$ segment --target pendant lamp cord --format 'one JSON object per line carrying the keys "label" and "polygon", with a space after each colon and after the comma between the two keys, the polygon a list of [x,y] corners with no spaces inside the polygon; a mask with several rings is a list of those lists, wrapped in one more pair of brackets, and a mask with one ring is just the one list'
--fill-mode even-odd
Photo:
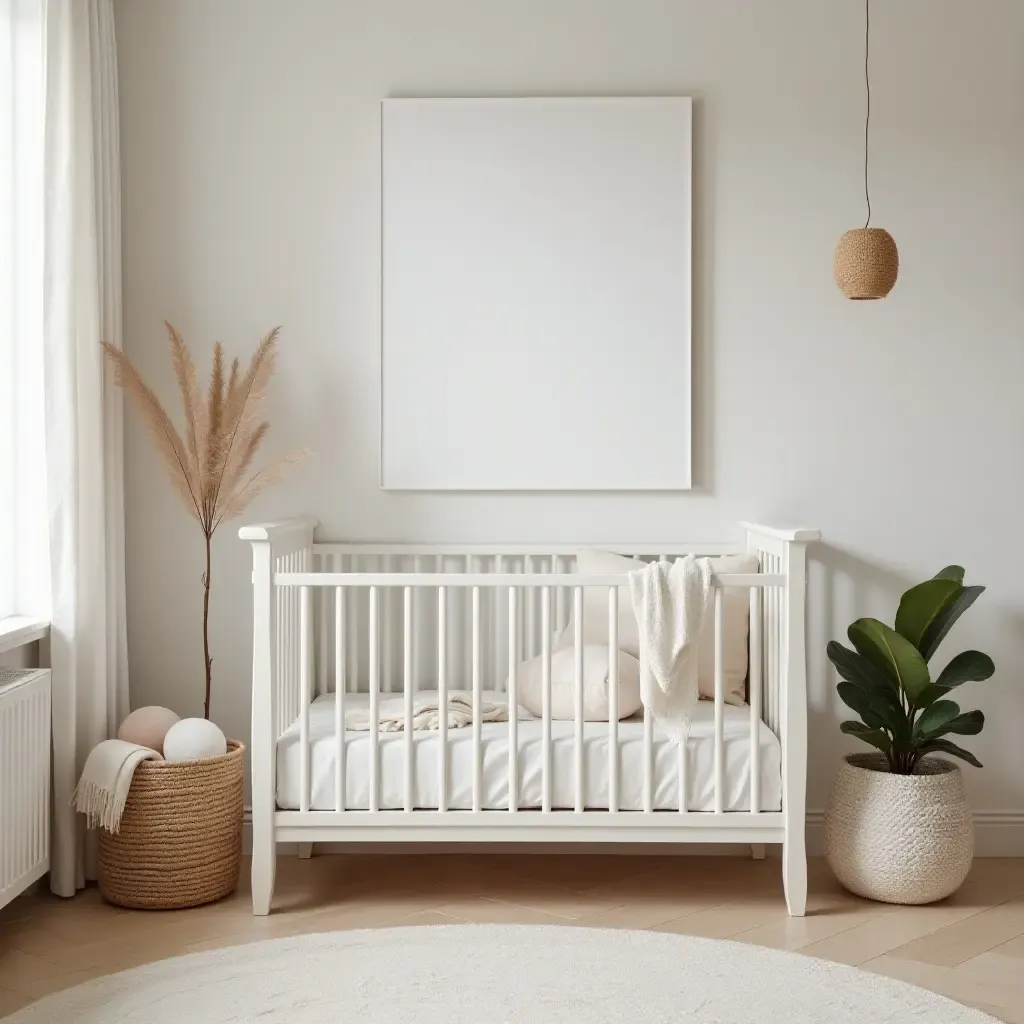
{"label": "pendant lamp cord", "polygon": [[868,177],[869,143],[869,131],[871,108],[871,94],[869,72],[870,7],[870,0],[865,0],[865,27],[864,68],[866,95],[866,110],[864,136],[864,186],[867,211],[866,228],[870,225],[871,215],[871,206]]}

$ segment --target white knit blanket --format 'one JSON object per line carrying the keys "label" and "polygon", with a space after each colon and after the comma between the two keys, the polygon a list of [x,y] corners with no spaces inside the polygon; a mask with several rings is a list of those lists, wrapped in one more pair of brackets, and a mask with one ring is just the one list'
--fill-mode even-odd
{"label": "white knit blanket", "polygon": [[[414,731],[425,730],[437,730],[440,724],[441,708],[437,691],[424,691],[414,695],[412,722]],[[447,694],[447,723],[449,728],[461,728],[470,726],[473,721],[472,695],[463,691],[452,691]],[[404,697],[383,699],[380,703],[378,710],[379,727],[381,732],[396,732],[405,730],[405,710]],[[370,709],[361,705],[345,712],[345,728],[351,731],[369,731],[371,726]],[[481,721],[486,722],[500,722],[508,720],[508,707],[502,703],[481,701]]]}
{"label": "white knit blanket", "polygon": [[632,603],[639,630],[639,653],[642,702],[665,732],[678,743],[686,739],[699,696],[697,672],[699,638],[711,590],[712,571],[710,558],[689,555],[672,563],[659,561],[629,573]]}
{"label": "white knit blanket", "polygon": [[162,756],[155,750],[117,739],[110,739],[101,742],[90,752],[73,797],[75,810],[85,814],[89,828],[101,827],[113,833],[117,833],[134,772],[140,762],[147,759],[162,760]]}

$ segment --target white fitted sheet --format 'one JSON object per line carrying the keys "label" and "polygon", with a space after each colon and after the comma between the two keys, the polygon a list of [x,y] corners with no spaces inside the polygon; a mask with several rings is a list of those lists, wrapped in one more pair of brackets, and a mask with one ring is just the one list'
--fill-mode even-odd
{"label": "white fitted sheet", "polygon": [[[714,703],[699,701],[686,750],[687,810],[709,811],[714,809]],[[310,707],[311,781],[313,810],[335,810],[335,780],[334,693],[318,696]],[[750,798],[749,708],[724,706],[725,811],[748,811]],[[508,722],[482,725],[482,800],[484,809],[508,808]],[[619,722],[619,805],[622,810],[643,810],[643,719],[638,716]],[[521,709],[518,724],[519,808],[540,808],[542,801],[542,723]],[[608,723],[588,722],[584,726],[585,806],[591,809],[608,808]],[[405,808],[405,732],[379,734],[379,806],[381,810]],[[552,807],[569,810],[575,806],[574,722],[567,721],[552,722]],[[473,728],[448,729],[449,810],[472,809]],[[414,795],[416,808],[437,808],[438,797],[439,732],[414,731]],[[300,808],[300,726],[296,720],[280,738],[277,747],[277,804],[280,809]],[[346,732],[346,809],[369,809],[369,732]],[[654,809],[678,810],[678,746],[654,727]],[[763,812],[781,809],[781,746],[775,734],[761,721],[759,731],[760,804]],[[368,694],[346,694],[346,708],[368,704]],[[485,692],[485,699],[505,702],[505,694]]]}

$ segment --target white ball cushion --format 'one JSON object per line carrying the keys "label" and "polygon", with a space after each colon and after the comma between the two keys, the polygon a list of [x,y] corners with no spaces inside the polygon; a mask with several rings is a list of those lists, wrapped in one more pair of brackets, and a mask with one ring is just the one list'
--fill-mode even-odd
{"label": "white ball cushion", "polygon": [[[608,645],[583,645],[583,716],[585,721],[608,721],[610,702]],[[571,648],[563,648],[551,654],[551,716],[553,720],[575,720],[575,651]],[[641,708],[639,661],[628,653],[620,651],[618,655],[618,719],[627,718]],[[516,674],[518,704],[539,718],[543,715],[542,655],[519,664]]]}
{"label": "white ball cushion", "polygon": [[197,718],[190,718],[181,720],[171,727],[164,740],[164,756],[167,761],[185,761],[219,756],[226,753],[227,743],[223,732],[212,722]]}
{"label": "white ball cushion", "polygon": [[176,713],[162,706],[145,706],[130,713],[121,724],[117,734],[118,739],[147,747],[162,753],[164,741],[167,733],[180,719]]}
{"label": "white ball cushion", "polygon": [[[724,699],[727,703],[737,705],[745,704],[745,686],[748,664],[749,591],[744,588],[726,588],[723,600]],[[584,644],[608,644],[608,601],[606,587],[584,587]],[[577,553],[576,571],[583,574],[606,574],[625,573],[643,567],[644,561],[597,550],[583,550]],[[710,699],[714,698],[714,629],[713,614],[708,612],[702,629],[698,654],[698,682],[700,697]],[[627,588],[619,591],[618,612],[618,643],[619,649],[639,658],[639,630]],[[757,573],[759,564],[757,553],[712,557],[712,571],[721,574]],[[574,625],[571,616],[569,623],[556,643],[557,648],[571,647],[574,641]]]}

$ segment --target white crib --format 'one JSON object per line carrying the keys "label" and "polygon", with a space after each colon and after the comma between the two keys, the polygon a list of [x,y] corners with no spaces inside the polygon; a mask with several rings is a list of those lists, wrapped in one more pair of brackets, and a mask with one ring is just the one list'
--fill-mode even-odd
{"label": "white crib", "polygon": [[[607,590],[609,649],[615,651],[618,603],[629,600],[625,574],[584,575],[574,570],[577,546],[346,544],[313,542],[315,520],[297,519],[241,528],[253,549],[254,624],[251,763],[253,818],[253,913],[268,914],[273,896],[277,842],[295,842],[307,856],[312,842],[689,842],[750,844],[758,857],[766,843],[783,843],[783,878],[789,912],[802,917],[806,903],[805,816],[806,756],[805,595],[806,547],[819,533],[745,524],[746,544],[606,545],[610,551],[641,558],[757,553],[758,573],[714,575],[714,702],[703,702],[705,733],[695,725],[686,744],[668,744],[646,712],[633,721],[584,722],[581,701],[583,588]],[[509,709],[517,708],[515,666],[533,655],[550,667],[552,633],[574,621],[576,710],[574,722],[552,722],[548,705],[540,720],[525,722],[512,710],[507,722],[482,724],[478,710],[484,690],[504,690]],[[451,689],[471,690],[476,711],[471,727],[451,731],[443,714],[437,732],[383,732],[378,726],[381,701],[402,695],[406,723],[412,720],[414,694],[427,681],[443,705]],[[726,707],[723,674],[725,587],[749,591],[748,705]],[[371,728],[359,734],[345,731],[346,704],[367,706]],[[610,707],[617,708],[616,658],[610,658]],[[700,769],[706,798],[692,795]],[[766,797],[774,772],[776,793]]]}

